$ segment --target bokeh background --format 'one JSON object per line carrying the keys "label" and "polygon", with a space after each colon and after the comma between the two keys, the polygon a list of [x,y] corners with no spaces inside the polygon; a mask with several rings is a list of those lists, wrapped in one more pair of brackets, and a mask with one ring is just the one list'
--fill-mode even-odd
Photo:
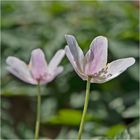
{"label": "bokeh background", "polygon": [[[1,65],[1,84],[2,89],[1,94],[1,139],[31,139],[34,135],[34,129],[36,114],[36,87],[22,82],[11,75],[6,70],[6,65],[5,61],[8,56],[16,56],[28,63],[30,58],[31,51],[36,48],[42,48],[46,55],[47,60],[48,62],[57,50],[65,47],[66,43],[64,36],[66,34],[73,34],[77,39],[82,49],[86,52],[93,38],[99,35],[103,35],[107,37],[109,41],[109,54],[108,58],[110,62],[115,59],[132,56],[136,58],[136,63],[120,76],[113,80],[103,84],[92,84],[86,123],[83,135],[85,139],[94,138],[97,140],[104,138],[126,138],[135,140],[139,138],[139,111],[138,74],[138,49],[139,41],[138,18],[138,2],[134,1],[79,1],[35,1],[2,1],[1,6],[2,13],[1,28],[1,42],[2,46]],[[40,138],[59,139],[76,139],[82,112],[85,94],[85,87],[86,83],[77,76],[67,58],[65,57],[61,64],[64,66],[64,72],[60,75],[52,82],[42,87],[41,121]]]}

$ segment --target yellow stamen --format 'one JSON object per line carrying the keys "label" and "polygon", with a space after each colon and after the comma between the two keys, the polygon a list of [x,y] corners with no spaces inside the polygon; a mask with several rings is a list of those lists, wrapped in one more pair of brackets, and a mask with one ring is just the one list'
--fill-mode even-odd
{"label": "yellow stamen", "polygon": [[27,65],[30,70],[32,67],[32,66],[33,65],[29,64]]}

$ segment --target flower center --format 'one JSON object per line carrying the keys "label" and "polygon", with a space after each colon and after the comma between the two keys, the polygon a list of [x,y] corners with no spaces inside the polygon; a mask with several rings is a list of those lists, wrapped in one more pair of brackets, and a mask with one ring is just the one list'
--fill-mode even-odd
{"label": "flower center", "polygon": [[48,76],[46,72],[45,74],[41,74],[43,75],[40,74],[38,77],[34,78],[39,82],[44,81],[47,77]]}
{"label": "flower center", "polygon": [[[108,78],[112,76],[112,74],[108,73],[108,66],[106,66],[105,68],[102,69],[98,73],[95,73],[93,74],[93,78],[104,79]],[[108,73],[108,74],[107,74]]]}

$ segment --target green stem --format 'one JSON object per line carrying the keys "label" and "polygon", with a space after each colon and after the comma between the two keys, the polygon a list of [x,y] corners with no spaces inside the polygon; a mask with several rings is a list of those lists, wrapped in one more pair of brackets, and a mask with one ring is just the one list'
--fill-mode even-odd
{"label": "green stem", "polygon": [[83,130],[85,120],[86,116],[86,115],[88,104],[90,92],[90,82],[91,78],[89,76],[88,78],[86,88],[86,94],[84,106],[82,117],[79,130],[78,135],[78,140],[81,140],[81,138]]}
{"label": "green stem", "polygon": [[40,88],[40,83],[38,83],[37,90],[38,88],[37,101],[37,107],[36,116],[36,120],[35,133],[34,139],[37,140],[38,140],[39,135],[40,121],[40,111],[41,101]]}

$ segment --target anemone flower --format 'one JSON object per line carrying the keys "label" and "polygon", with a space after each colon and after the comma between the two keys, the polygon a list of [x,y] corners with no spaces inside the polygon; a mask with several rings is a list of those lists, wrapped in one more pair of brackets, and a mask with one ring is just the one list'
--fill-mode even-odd
{"label": "anemone flower", "polygon": [[32,51],[30,60],[29,65],[26,65],[24,62],[17,58],[12,56],[10,56],[6,59],[6,63],[8,64],[7,70],[21,80],[30,84],[37,85],[38,89],[37,102],[37,109],[35,131],[35,137],[33,137],[37,140],[39,136],[40,118],[40,106],[41,104],[40,85],[45,84],[50,82],[59,74],[63,71],[63,67],[62,66],[58,66],[65,54],[65,52],[66,51],[62,50],[57,51],[57,52],[52,59],[48,65],[45,59],[45,56],[42,50],[40,49],[36,49]]}
{"label": "anemone flower", "polygon": [[54,56],[48,65],[47,64],[43,51],[40,49],[34,49],[31,54],[31,58],[28,66],[24,62],[17,58],[12,56],[9,56],[6,60],[7,65],[8,63],[8,68],[7,66],[8,71],[14,75],[18,78],[23,81],[34,85],[38,85],[38,83],[43,84],[49,83],[50,82],[59,74],[63,71],[63,67],[62,66],[58,66],[64,56],[65,53],[64,50],[59,50]]}
{"label": "anemone flower", "polygon": [[100,36],[99,36],[94,39],[93,40],[90,45],[90,48],[86,54],[85,56],[83,53],[83,52],[79,46],[74,36],[70,35],[67,35],[65,36],[68,46],[65,47],[66,56],[67,56],[74,69],[76,72],[82,79],[87,81],[86,94],[85,103],[82,118],[78,135],[78,139],[80,140],[82,132],[85,119],[85,115],[87,110],[89,94],[90,90],[90,83],[103,83],[108,81],[118,76],[123,72],[129,67],[135,63],[135,59],[132,57],[124,58],[116,60],[110,63],[107,63],[108,49],[108,42],[106,37]]}

